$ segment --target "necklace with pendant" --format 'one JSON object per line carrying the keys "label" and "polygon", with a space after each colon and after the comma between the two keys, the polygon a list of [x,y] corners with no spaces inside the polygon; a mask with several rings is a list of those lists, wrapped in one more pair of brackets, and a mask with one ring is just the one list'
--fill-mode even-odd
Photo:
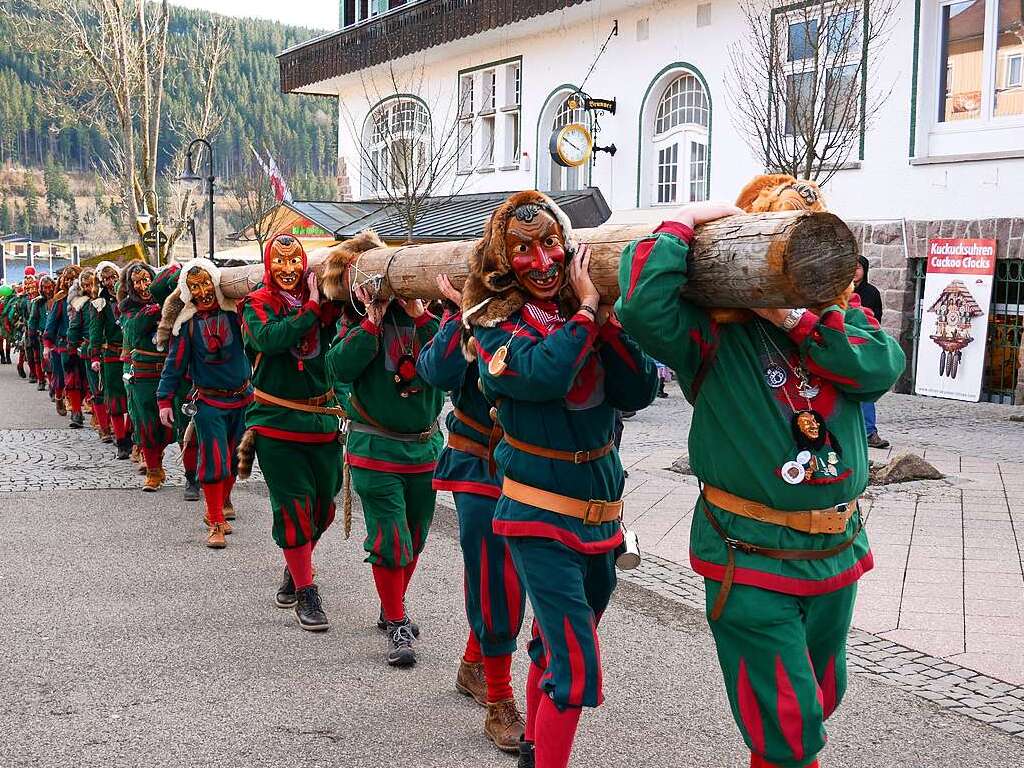
{"label": "necklace with pendant", "polygon": [[422,389],[413,385],[417,376],[416,365],[416,359],[412,353],[414,346],[409,348],[405,346],[403,334],[392,314],[390,318],[396,336],[396,340],[402,352],[396,363],[396,370],[394,376],[394,381],[401,397],[407,398],[420,392]]}
{"label": "necklace with pendant", "polygon": [[[808,373],[802,364],[793,365],[771,337],[758,320],[757,327],[761,336],[762,345],[769,363],[764,370],[764,377],[768,386],[774,389],[782,388],[788,380],[789,375],[786,369],[792,372],[797,381],[796,385],[797,393],[807,401],[810,408],[810,401],[820,393],[820,388],[812,384]],[[772,355],[768,348],[769,343],[783,363],[785,367],[772,359]],[[783,391],[789,401],[788,394]]]}
{"label": "necklace with pendant", "polygon": [[488,373],[493,376],[500,376],[507,368],[507,359],[510,352],[510,343],[516,336],[523,324],[521,319],[511,334],[509,341],[499,347],[492,356],[487,365]]}

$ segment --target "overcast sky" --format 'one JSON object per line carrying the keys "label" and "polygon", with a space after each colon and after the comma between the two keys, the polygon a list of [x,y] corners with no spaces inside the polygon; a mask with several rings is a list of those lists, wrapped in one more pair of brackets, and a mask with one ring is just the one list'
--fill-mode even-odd
{"label": "overcast sky", "polygon": [[338,0],[256,0],[171,0],[172,4],[194,8],[201,8],[231,16],[257,17],[275,20],[290,24],[326,30],[337,30],[339,17],[339,4]]}

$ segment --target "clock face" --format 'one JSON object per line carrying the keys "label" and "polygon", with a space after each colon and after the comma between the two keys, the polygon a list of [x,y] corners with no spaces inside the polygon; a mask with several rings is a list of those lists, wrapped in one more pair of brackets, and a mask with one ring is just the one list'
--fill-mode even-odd
{"label": "clock face", "polygon": [[580,123],[571,123],[553,133],[550,144],[550,150],[553,160],[560,165],[567,167],[577,167],[586,163],[590,158],[593,147],[593,139],[587,127]]}

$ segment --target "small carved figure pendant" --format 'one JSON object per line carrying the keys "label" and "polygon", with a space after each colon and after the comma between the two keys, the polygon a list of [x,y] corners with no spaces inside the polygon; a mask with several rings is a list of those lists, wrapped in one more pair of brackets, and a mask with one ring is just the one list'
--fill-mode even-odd
{"label": "small carved figure pendant", "polygon": [[509,348],[507,344],[498,348],[488,363],[488,372],[493,376],[499,376],[507,369],[507,359],[509,352]]}

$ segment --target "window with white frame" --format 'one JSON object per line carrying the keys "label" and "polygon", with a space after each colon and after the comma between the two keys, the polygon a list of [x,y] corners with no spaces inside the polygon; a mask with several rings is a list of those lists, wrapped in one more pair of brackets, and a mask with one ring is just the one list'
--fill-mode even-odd
{"label": "window with white frame", "polygon": [[706,199],[707,148],[710,109],[707,95],[699,79],[688,72],[674,77],[663,87],[654,113],[653,130],[650,140],[650,152],[644,155],[654,164],[650,204],[665,205]]}
{"label": "window with white frame", "polygon": [[1020,2],[1006,0],[933,0],[923,6],[922,32],[917,44],[921,47],[920,96],[919,112],[932,119],[919,120],[927,134],[919,146],[918,154],[938,155],[993,152],[1024,149],[1024,13]]}
{"label": "window with white frame", "polygon": [[416,176],[425,167],[430,144],[430,117],[427,108],[417,100],[395,97],[376,107],[366,121],[363,139],[363,175],[364,189],[370,194],[381,194],[388,190],[400,190],[415,187]]}
{"label": "window with white frame", "polygon": [[520,160],[520,116],[522,85],[522,59],[516,59],[488,64],[459,74],[459,103],[460,139],[459,172],[503,170],[518,168]]}

